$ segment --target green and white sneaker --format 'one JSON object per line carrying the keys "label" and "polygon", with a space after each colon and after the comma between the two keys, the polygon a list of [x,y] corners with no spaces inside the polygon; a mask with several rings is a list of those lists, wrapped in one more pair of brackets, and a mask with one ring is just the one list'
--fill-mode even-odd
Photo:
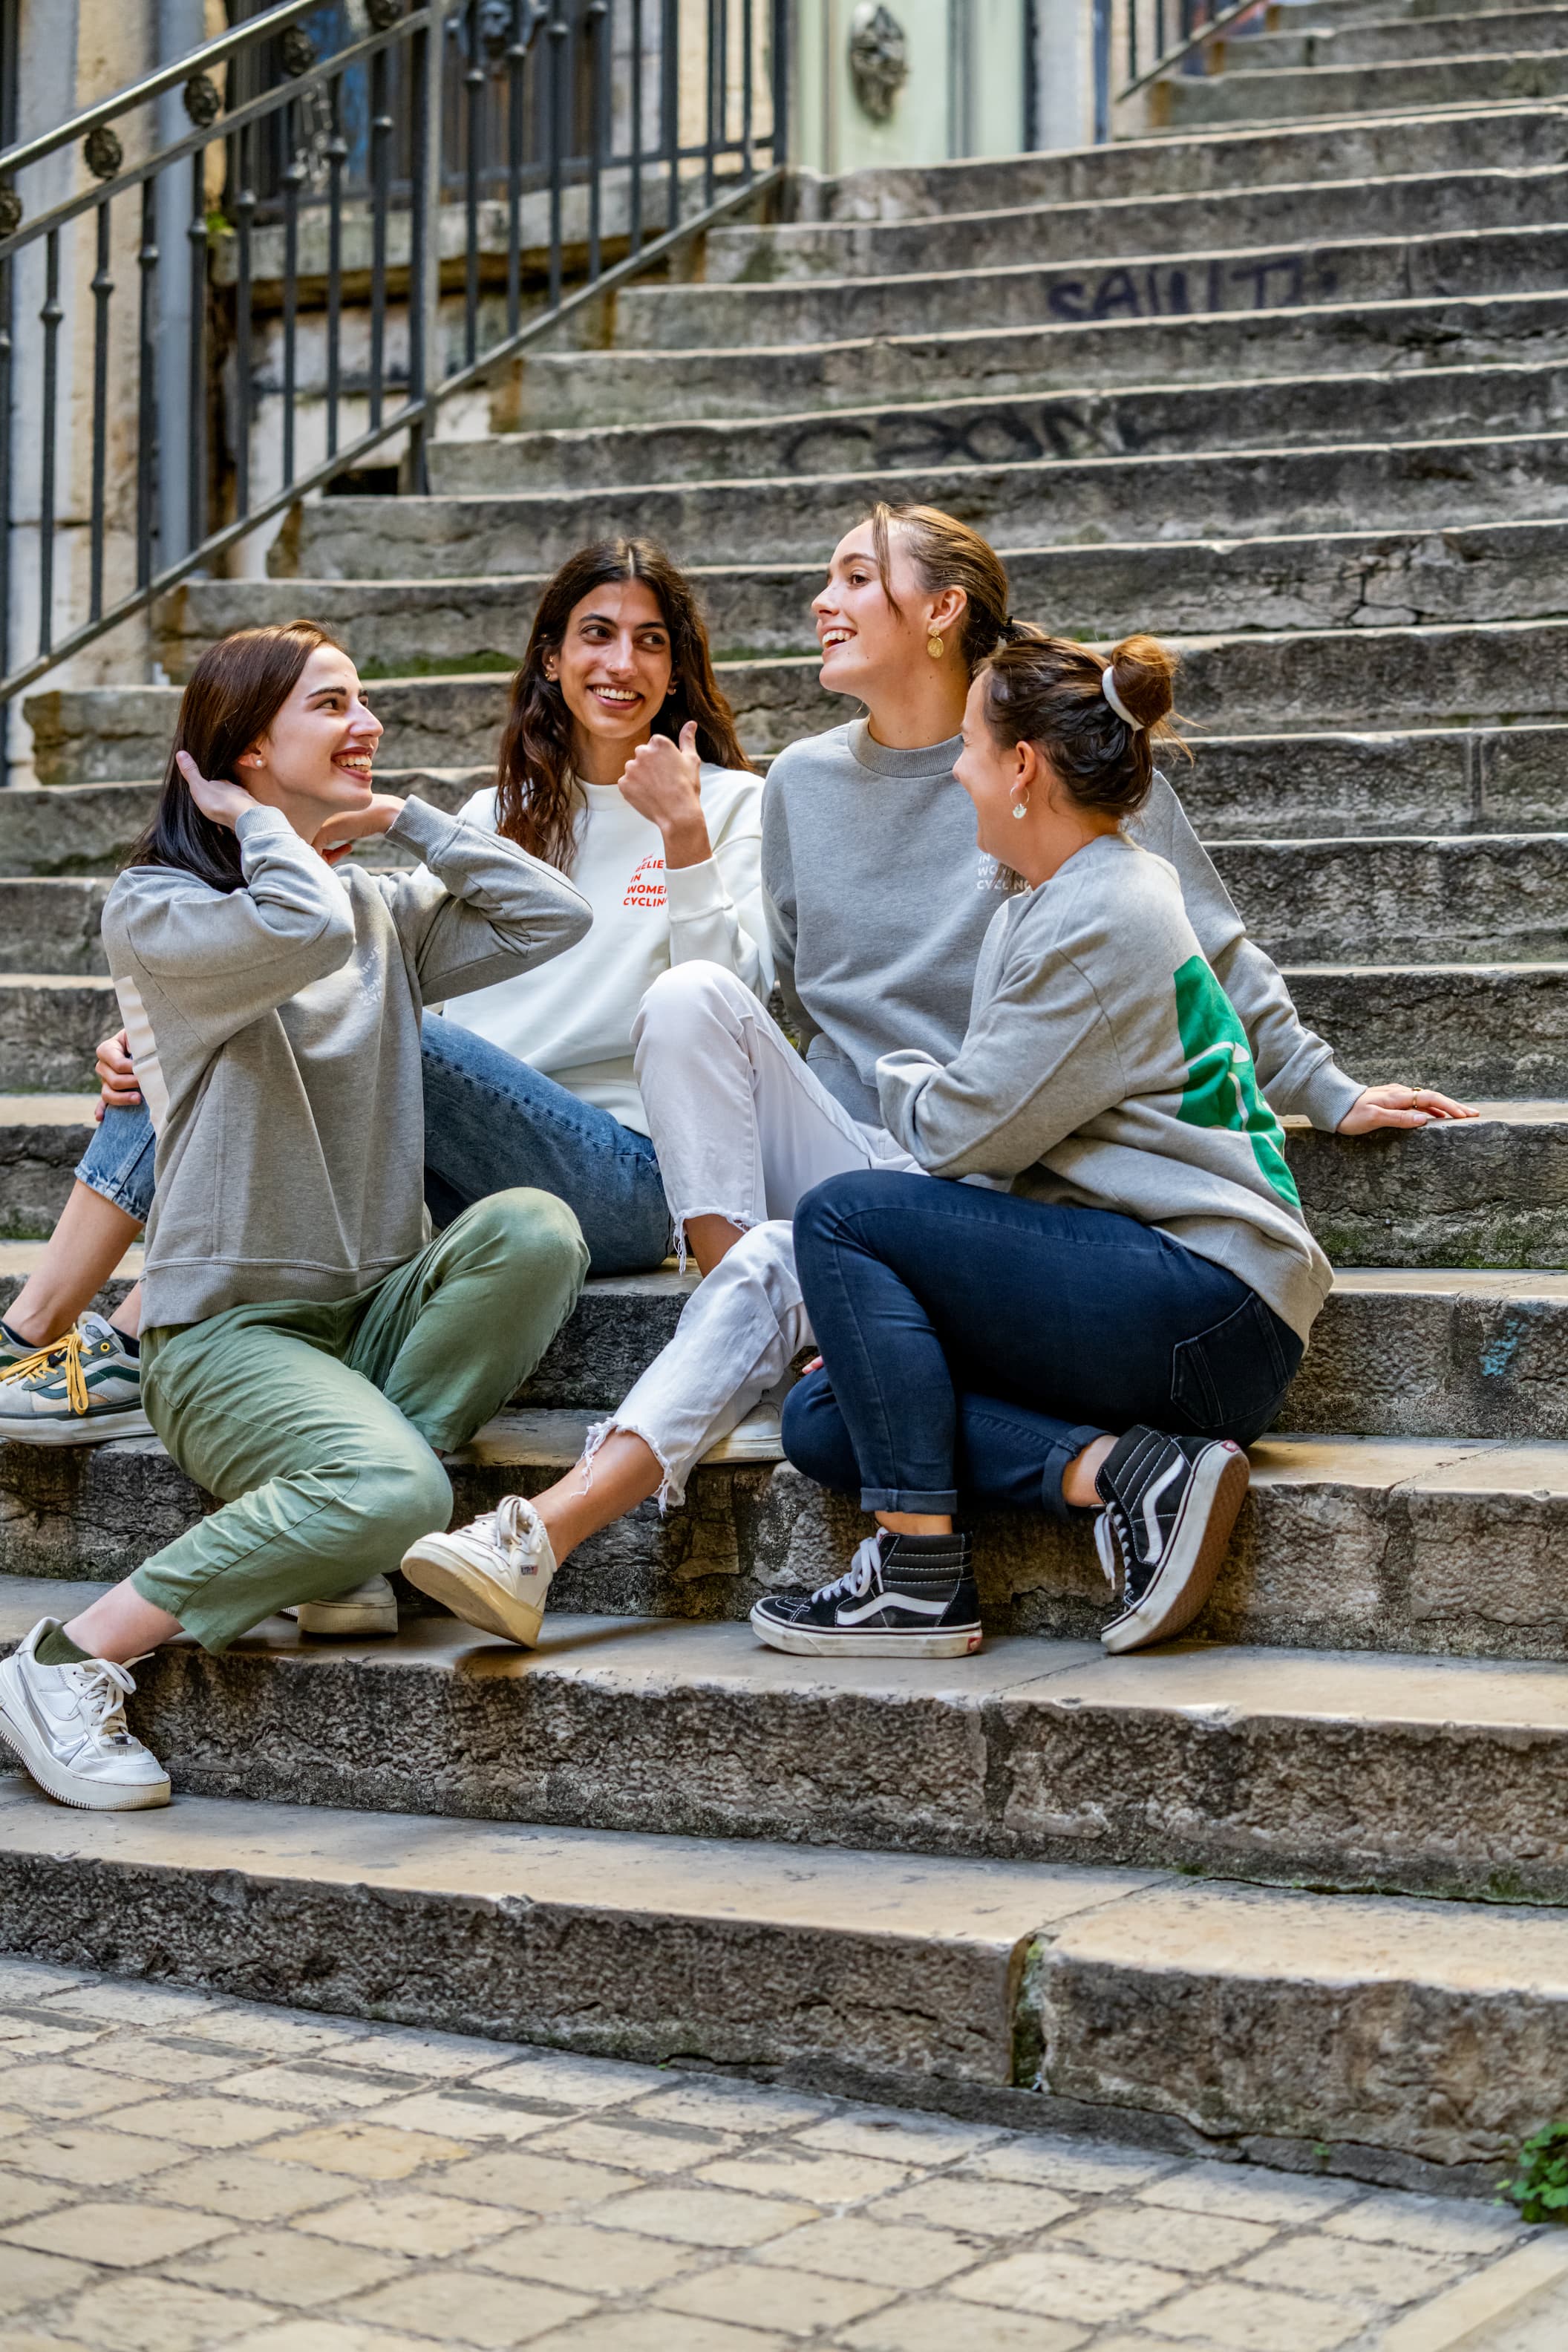
{"label": "green and white sneaker", "polygon": [[101,1316],[89,1312],[60,1340],[0,1366],[0,1440],[56,1448],[91,1445],[115,1438],[153,1435],[152,1426],[142,1406],[139,1361],[124,1347],[120,1334]]}

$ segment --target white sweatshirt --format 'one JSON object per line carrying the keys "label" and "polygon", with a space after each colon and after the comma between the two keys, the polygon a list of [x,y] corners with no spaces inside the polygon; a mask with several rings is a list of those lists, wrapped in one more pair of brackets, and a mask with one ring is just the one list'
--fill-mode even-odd
{"label": "white sweatshirt", "polygon": [[[540,1070],[583,1100],[645,1135],[649,1131],[634,1074],[630,1032],[640,999],[655,979],[671,965],[700,959],[720,963],[765,1001],[774,978],[761,890],[762,777],[703,764],[700,794],[713,856],[700,864],[666,874],[660,831],[626,802],[617,786],[578,785],[584,800],[568,879],[594,910],[592,930],[547,966],[468,994],[447,1008],[446,1015]],[[495,790],[488,787],[464,805],[463,819],[494,831]]]}

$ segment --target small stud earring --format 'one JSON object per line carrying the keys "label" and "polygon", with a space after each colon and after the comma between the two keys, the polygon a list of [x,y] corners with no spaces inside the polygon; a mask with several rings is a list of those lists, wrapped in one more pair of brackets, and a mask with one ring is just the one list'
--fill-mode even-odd
{"label": "small stud earring", "polygon": [[1021,821],[1026,817],[1028,812],[1028,805],[1027,801],[1022,799],[1012,804],[1011,813],[1014,819]]}
{"label": "small stud earring", "polygon": [[940,633],[933,628],[928,637],[927,644],[928,654],[934,661],[942,658],[944,648],[942,637]]}

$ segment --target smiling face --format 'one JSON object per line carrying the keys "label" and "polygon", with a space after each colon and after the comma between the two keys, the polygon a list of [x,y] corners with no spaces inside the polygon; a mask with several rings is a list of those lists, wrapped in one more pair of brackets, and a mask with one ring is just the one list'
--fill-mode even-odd
{"label": "smiling face", "polygon": [[909,551],[905,531],[895,525],[889,532],[889,575],[900,611],[890,603],[878,572],[871,525],[868,520],[846,535],[833,552],[826,583],[811,604],[823,660],[819,681],[826,690],[874,700],[926,659],[925,642],[933,599],[921,586]]}
{"label": "smiling face", "polygon": [[339,648],[322,646],[311,652],[295,686],[261,738],[240,756],[235,779],[258,800],[301,818],[307,835],[337,812],[364,808],[372,798],[372,767],[384,728],[367,704],[353,663]]}
{"label": "smiling face", "polygon": [[647,740],[670,688],[673,672],[670,632],[653,590],[642,580],[612,581],[587,594],[571,610],[560,646],[544,656],[545,675],[558,682],[573,724],[573,760],[579,777],[593,783],[615,783],[632,751]]}

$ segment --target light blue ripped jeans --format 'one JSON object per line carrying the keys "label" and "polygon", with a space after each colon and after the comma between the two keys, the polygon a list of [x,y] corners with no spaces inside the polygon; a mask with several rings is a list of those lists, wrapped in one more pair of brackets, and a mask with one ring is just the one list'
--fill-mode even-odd
{"label": "light blue ripped jeans", "polygon": [[[428,1013],[422,1030],[426,1131],[426,1194],[435,1224],[444,1228],[478,1200],[518,1187],[534,1187],[563,1199],[578,1217],[596,1276],[656,1269],[668,1253],[671,1227],[655,1151],[649,1139],[578,1098],[554,1081],[474,1033]],[[75,1176],[138,1222],[145,1223],[153,1199],[154,1135],[145,1105],[131,1109],[107,1109]]]}

